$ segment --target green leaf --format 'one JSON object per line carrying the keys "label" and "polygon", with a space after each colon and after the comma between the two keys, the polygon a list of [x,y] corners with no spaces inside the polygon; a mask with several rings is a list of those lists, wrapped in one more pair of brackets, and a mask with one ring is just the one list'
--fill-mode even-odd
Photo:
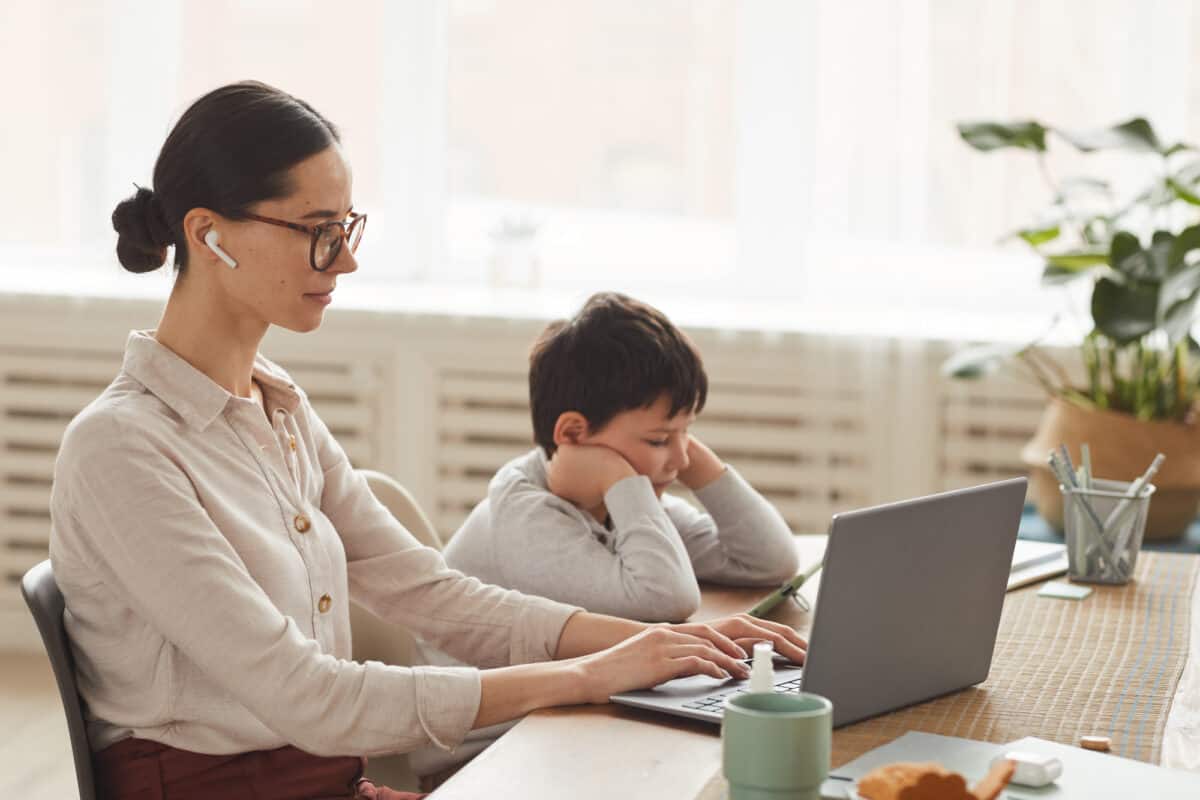
{"label": "green leaf", "polygon": [[1035,248],[1040,245],[1058,238],[1061,232],[1060,227],[1058,224],[1048,227],[1023,229],[1016,232],[1017,236],[1022,239],[1031,246]]}
{"label": "green leaf", "polygon": [[1054,131],[1081,151],[1086,152],[1110,149],[1123,149],[1164,153],[1163,147],[1149,122],[1143,118],[1137,117],[1107,128],[1073,132],[1056,129]]}
{"label": "green leaf", "polygon": [[1109,182],[1088,176],[1071,176],[1063,179],[1060,183],[1060,187],[1064,193],[1070,194],[1076,192],[1093,192],[1107,194],[1111,194],[1111,186]]}
{"label": "green leaf", "polygon": [[1098,263],[1075,267],[1065,267],[1057,265],[1048,261],[1044,267],[1041,279],[1041,285],[1048,287],[1061,286],[1086,276],[1098,273],[1104,273],[1111,276],[1117,283],[1124,283],[1124,276],[1113,271],[1105,263]]}
{"label": "green leaf", "polygon": [[1168,263],[1172,269],[1178,269],[1185,265],[1187,254],[1194,250],[1200,249],[1200,223],[1185,229],[1176,237],[1168,257]]}
{"label": "green leaf", "polygon": [[1076,251],[1050,255],[1046,257],[1047,263],[1056,267],[1069,270],[1079,270],[1098,265],[1107,264],[1109,258],[1108,253],[1099,251]]}
{"label": "green leaf", "polygon": [[1200,206],[1200,196],[1190,190],[1173,178],[1166,178],[1167,185],[1174,191],[1176,196],[1181,200],[1192,205]]}
{"label": "green leaf", "polygon": [[1182,142],[1177,142],[1163,152],[1163,155],[1168,157],[1184,151],[1194,150],[1195,149],[1192,145]]}
{"label": "green leaf", "polygon": [[1186,301],[1190,296],[1194,305],[1195,294],[1200,288],[1200,263],[1177,271],[1165,280],[1159,288],[1157,305],[1158,323],[1161,325],[1165,324],[1167,317],[1177,305]]}
{"label": "green leaf", "polygon": [[1157,177],[1146,189],[1139,193],[1131,205],[1135,208],[1139,203],[1155,208],[1171,204],[1177,200],[1176,194],[1167,181]]}
{"label": "green leaf", "polygon": [[1163,230],[1157,230],[1152,234],[1151,247],[1146,251],[1150,269],[1150,278],[1160,282],[1169,274],[1169,257],[1176,237],[1173,233]]}
{"label": "green leaf", "polygon": [[1132,282],[1122,285],[1108,278],[1101,278],[1097,282],[1092,295],[1091,310],[1096,329],[1119,345],[1130,344],[1155,329],[1157,322],[1157,286],[1136,282]]}
{"label": "green leaf", "polygon": [[1114,235],[1110,247],[1109,262],[1114,269],[1132,278],[1141,278],[1148,277],[1151,271],[1151,267],[1148,255],[1142,248],[1138,239],[1135,235],[1126,231],[1121,231]]}
{"label": "green leaf", "polygon": [[1164,315],[1160,325],[1167,334],[1169,342],[1173,346],[1188,335],[1196,320],[1197,301],[1200,297],[1200,288],[1197,288],[1183,299],[1171,305]]}
{"label": "green leaf", "polygon": [[1082,237],[1088,245],[1097,246],[1104,246],[1110,239],[1109,232],[1113,225],[1113,219],[1105,215],[1097,215],[1083,222]]}
{"label": "green leaf", "polygon": [[1180,183],[1190,187],[1200,184],[1200,158],[1189,162],[1174,173],[1174,179]]}
{"label": "green leaf", "polygon": [[1045,137],[1047,129],[1036,121],[1026,120],[1006,123],[993,121],[965,122],[956,125],[959,134],[966,143],[979,151],[988,151],[1005,148],[1015,148],[1042,152],[1046,151]]}
{"label": "green leaf", "polygon": [[960,379],[978,379],[994,372],[1001,367],[1003,363],[1023,350],[1025,345],[981,345],[964,348],[945,360],[941,367],[941,374],[945,377]]}

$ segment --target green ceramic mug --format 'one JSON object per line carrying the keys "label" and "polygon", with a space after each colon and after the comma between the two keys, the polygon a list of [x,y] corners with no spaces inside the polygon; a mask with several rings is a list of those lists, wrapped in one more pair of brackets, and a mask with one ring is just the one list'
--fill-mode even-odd
{"label": "green ceramic mug", "polygon": [[729,800],[819,800],[821,786],[830,769],[832,737],[832,702],[816,694],[748,693],[735,695],[726,702],[722,725],[723,773],[729,785]]}

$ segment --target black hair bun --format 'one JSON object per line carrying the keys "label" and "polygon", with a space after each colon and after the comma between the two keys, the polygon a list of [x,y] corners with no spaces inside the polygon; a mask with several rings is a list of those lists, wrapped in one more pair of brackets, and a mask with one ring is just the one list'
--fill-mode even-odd
{"label": "black hair bun", "polygon": [[151,189],[138,187],[134,195],[120,202],[114,210],[111,219],[114,230],[118,233],[117,256],[123,267],[131,272],[140,273],[151,271],[162,266],[166,259],[167,247],[174,243],[174,237],[157,196]]}

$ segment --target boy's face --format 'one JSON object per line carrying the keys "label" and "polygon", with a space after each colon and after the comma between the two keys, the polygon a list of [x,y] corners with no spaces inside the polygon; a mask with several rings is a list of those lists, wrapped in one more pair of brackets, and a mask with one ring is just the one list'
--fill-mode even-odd
{"label": "boy's face", "polygon": [[605,446],[620,454],[638,474],[648,476],[658,497],[676,479],[679,472],[688,466],[689,428],[697,416],[690,410],[679,411],[674,417],[667,416],[670,409],[670,397],[664,393],[650,407],[627,410],[618,414],[600,430],[587,435],[579,443]]}

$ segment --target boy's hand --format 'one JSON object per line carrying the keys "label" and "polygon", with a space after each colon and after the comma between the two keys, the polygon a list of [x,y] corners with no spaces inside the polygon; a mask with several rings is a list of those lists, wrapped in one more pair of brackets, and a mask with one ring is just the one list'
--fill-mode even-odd
{"label": "boy's hand", "polygon": [[637,474],[631,465],[617,452],[607,447],[596,445],[563,444],[558,447],[550,460],[547,475],[548,487],[552,493],[586,510],[594,509],[601,505],[608,489],[620,480]]}
{"label": "boy's hand", "polygon": [[714,452],[694,436],[689,435],[687,450],[689,464],[686,469],[679,471],[677,480],[693,491],[701,489],[714,481],[722,475],[725,469],[724,463],[718,458]]}

